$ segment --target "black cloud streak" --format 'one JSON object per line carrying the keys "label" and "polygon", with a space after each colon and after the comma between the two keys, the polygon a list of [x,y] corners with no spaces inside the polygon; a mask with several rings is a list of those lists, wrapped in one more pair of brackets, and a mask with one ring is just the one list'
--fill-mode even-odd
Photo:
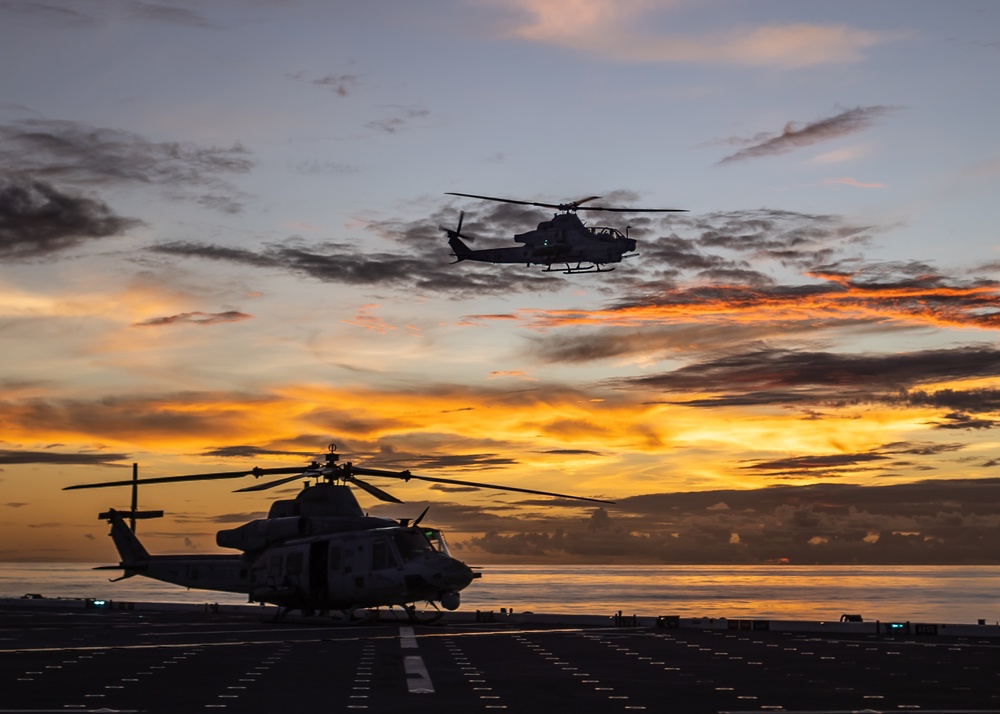
{"label": "black cloud streak", "polygon": [[121,467],[126,465],[121,463],[113,463],[127,460],[130,455],[113,453],[79,453],[71,454],[42,451],[25,451],[0,449],[0,464],[14,465],[19,464],[89,465]]}
{"label": "black cloud streak", "polygon": [[[916,464],[905,457],[914,456],[931,456],[951,453],[962,449],[964,445],[957,443],[927,443],[897,442],[883,445],[866,452],[856,453],[844,453],[795,456],[770,460],[758,460],[743,464],[738,468],[772,478],[787,480],[798,479],[839,478],[864,472],[873,473],[885,473],[886,469],[907,467],[912,468]],[[935,467],[927,465],[923,468],[929,470]]]}
{"label": "black cloud streak", "polygon": [[[725,387],[727,393],[714,397],[683,402],[687,406],[708,407],[742,405],[750,403],[799,403],[805,401],[825,403],[848,403],[852,401],[877,401],[898,403],[909,399],[898,394],[925,382],[1000,376],[1000,351],[986,345],[893,354],[850,354],[782,349],[765,347],[698,362],[667,373],[617,380],[617,386],[669,392],[715,392]],[[995,407],[995,395],[991,390],[982,392],[983,406]],[[974,403],[975,393],[967,393],[961,401],[970,407]]]}
{"label": "black cloud streak", "polygon": [[126,17],[133,20],[153,22],[153,23],[207,29],[218,29],[219,26],[209,21],[201,15],[189,9],[156,3],[140,2],[133,0],[126,4]]}
{"label": "black cloud streak", "polygon": [[329,74],[319,79],[313,80],[310,83],[329,88],[340,96],[345,97],[349,94],[350,89],[354,88],[357,84],[360,76],[351,74]]}
{"label": "black cloud streak", "polygon": [[0,177],[0,256],[18,259],[39,257],[68,249],[88,241],[121,234],[131,228],[141,225],[140,221],[116,215],[110,207],[100,201],[64,192],[46,182],[17,176]]}
{"label": "black cloud streak", "polygon": [[772,260],[784,265],[808,270],[832,260],[839,251],[864,245],[870,241],[875,227],[852,225],[837,216],[826,214],[808,214],[768,208],[709,212],[705,214],[678,214],[660,218],[661,225],[669,235],[642,241],[642,257],[681,270],[692,271],[725,268],[742,268],[747,264],[724,256],[711,254],[706,255],[704,251],[726,251],[742,254],[745,260],[763,261]]}
{"label": "black cloud streak", "polygon": [[493,555],[526,555],[558,560],[579,560],[592,562],[741,563],[853,564],[1000,564],[1000,541],[995,536],[1000,523],[1000,478],[943,480],[879,486],[823,483],[805,486],[778,486],[755,490],[730,490],[652,494],[619,499],[617,505],[593,510],[589,518],[545,524],[535,521],[483,524],[484,535],[471,541],[473,546]]}
{"label": "black cloud streak", "polygon": [[133,326],[140,327],[156,327],[180,324],[213,325],[243,321],[252,317],[251,315],[237,311],[227,311],[219,313],[206,313],[197,311],[149,319],[138,323],[134,323]]}
{"label": "black cloud streak", "polygon": [[875,120],[894,110],[891,106],[872,106],[870,107],[858,107],[844,111],[836,115],[798,126],[793,122],[788,122],[779,134],[759,134],[748,140],[734,139],[728,143],[750,143],[751,145],[720,160],[719,165],[737,162],[750,159],[787,153],[799,148],[842,137],[864,130],[873,124]]}
{"label": "black cloud streak", "polygon": [[206,207],[229,213],[240,212],[243,195],[224,176],[249,172],[254,165],[247,150],[238,143],[229,148],[204,147],[188,142],[155,142],[130,132],[69,121],[38,119],[27,119],[0,125],[0,161],[9,169],[34,178],[87,185],[152,185],[166,188],[171,199],[191,199],[191,186],[204,190],[193,199]]}
{"label": "black cloud streak", "polygon": [[9,12],[49,24],[56,23],[77,27],[96,26],[119,20],[146,21],[160,24],[199,28],[218,28],[199,14],[191,10],[158,3],[141,2],[137,0],[126,0],[125,2],[88,4],[84,12],[78,7],[61,7],[54,3],[43,3],[26,0],[7,0],[0,3],[0,12]]}
{"label": "black cloud streak", "polygon": [[564,285],[562,280],[537,273],[507,272],[500,270],[455,268],[447,263],[446,247],[437,244],[427,255],[380,253],[364,253],[338,244],[326,243],[308,247],[296,245],[270,245],[258,252],[190,242],[172,242],[151,247],[152,252],[166,255],[217,260],[306,275],[322,282],[358,286],[380,286],[405,290],[414,289],[433,293],[476,294],[501,294],[513,291],[558,290]]}

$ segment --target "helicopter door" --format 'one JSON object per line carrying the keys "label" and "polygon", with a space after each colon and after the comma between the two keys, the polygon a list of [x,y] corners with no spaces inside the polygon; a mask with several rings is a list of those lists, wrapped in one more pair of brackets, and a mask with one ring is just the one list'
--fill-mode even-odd
{"label": "helicopter door", "polygon": [[327,576],[329,541],[318,541],[310,544],[309,557],[309,597],[311,601],[321,603],[327,601],[329,592]]}
{"label": "helicopter door", "polygon": [[357,575],[354,571],[353,544],[342,544],[338,542],[329,542],[328,557],[328,597],[331,602],[345,604],[352,604],[356,599],[356,592],[359,587]]}

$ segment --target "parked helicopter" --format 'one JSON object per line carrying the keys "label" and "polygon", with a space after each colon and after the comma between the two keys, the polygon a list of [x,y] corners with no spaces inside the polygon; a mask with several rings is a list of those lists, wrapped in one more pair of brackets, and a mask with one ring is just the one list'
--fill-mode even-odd
{"label": "parked helicopter", "polygon": [[[383,501],[402,503],[399,499],[357,476],[385,477],[500,490],[603,503],[610,501],[523,488],[417,475],[408,472],[361,467],[339,462],[336,446],[331,444],[324,463],[313,462],[306,467],[255,468],[237,471],[139,479],[135,465],[131,480],[67,486],[64,490],[132,486],[132,504],[129,510],[110,509],[98,516],[111,524],[111,536],[121,559],[119,565],[100,568],[124,571],[119,580],[137,575],[185,587],[247,594],[249,601],[278,605],[277,619],[294,609],[306,614],[329,613],[352,619],[358,610],[401,606],[412,621],[431,621],[460,606],[460,592],[481,575],[451,554],[442,531],[420,526],[427,508],[414,522],[365,515],[351,489],[353,485]],[[263,491],[304,477],[307,481],[295,499],[272,502],[267,518],[255,520],[238,527],[217,531],[216,545],[241,551],[240,555],[150,555],[135,534],[135,519],[162,517],[163,511],[138,511],[137,485],[294,474],[293,475],[243,488],[235,492]],[[415,607],[417,602],[426,602],[432,608],[421,615]]]}
{"label": "parked helicopter", "polygon": [[[635,255],[636,241],[617,229],[609,227],[587,227],[577,215],[577,211],[640,212],[686,212],[686,209],[653,209],[589,206],[582,205],[600,197],[592,196],[567,203],[557,204],[516,200],[469,194],[449,192],[445,195],[450,195],[529,206],[552,208],[558,211],[550,220],[539,223],[537,229],[513,236],[515,241],[525,245],[499,248],[472,250],[465,241],[475,241],[474,237],[461,234],[465,212],[460,213],[458,224],[455,230],[439,226],[445,232],[457,262],[468,260],[495,263],[519,263],[545,265],[545,272],[558,270],[566,274],[609,271],[615,268],[601,267]],[[553,264],[563,264],[565,268],[553,268]]]}

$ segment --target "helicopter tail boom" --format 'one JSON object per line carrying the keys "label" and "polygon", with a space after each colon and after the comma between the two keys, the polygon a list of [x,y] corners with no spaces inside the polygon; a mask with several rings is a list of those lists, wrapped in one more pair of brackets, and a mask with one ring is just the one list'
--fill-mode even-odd
{"label": "helicopter tail boom", "polygon": [[472,253],[472,249],[463,241],[457,232],[449,231],[449,238],[448,243],[452,250],[457,262],[467,259]]}

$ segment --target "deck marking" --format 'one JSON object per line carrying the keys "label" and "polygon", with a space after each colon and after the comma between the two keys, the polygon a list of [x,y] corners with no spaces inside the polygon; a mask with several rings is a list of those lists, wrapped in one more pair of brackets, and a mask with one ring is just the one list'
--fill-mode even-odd
{"label": "deck marking", "polygon": [[428,693],[433,694],[435,690],[431,681],[425,664],[423,660],[420,656],[406,656],[404,659],[404,665],[407,676],[407,685],[410,693],[426,694]]}
{"label": "deck marking", "polygon": [[399,628],[400,634],[400,644],[403,649],[414,649],[418,647],[417,642],[413,628],[409,626],[402,626]]}

